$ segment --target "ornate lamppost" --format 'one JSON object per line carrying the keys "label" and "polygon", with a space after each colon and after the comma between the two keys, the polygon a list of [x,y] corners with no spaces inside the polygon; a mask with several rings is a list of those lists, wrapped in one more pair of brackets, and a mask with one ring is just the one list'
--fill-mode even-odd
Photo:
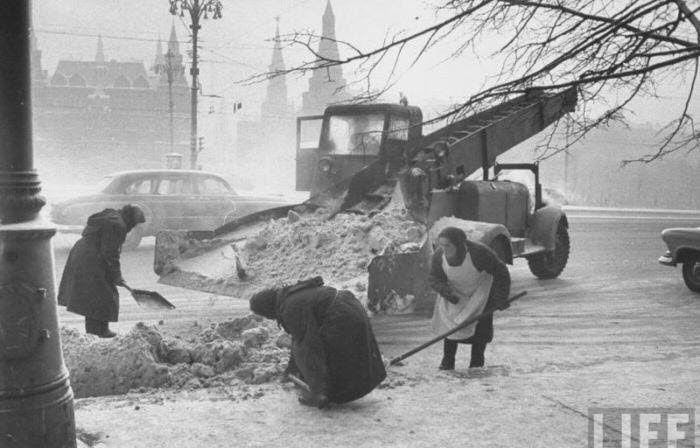
{"label": "ornate lamppost", "polygon": [[170,148],[170,153],[174,152],[174,107],[172,87],[174,82],[175,76],[182,76],[184,69],[182,65],[178,64],[177,66],[173,65],[173,59],[175,55],[169,48],[164,57],[166,62],[156,67],[156,71],[165,73],[168,85],[168,100],[169,122]]}
{"label": "ornate lamppost", "polygon": [[41,220],[39,212],[46,202],[40,195],[40,182],[33,163],[30,67],[30,21],[31,1],[3,1],[0,17],[0,92],[0,447],[76,448],[73,396],[62,354],[55,299],[54,260],[50,241],[57,228]]}
{"label": "ornate lamppost", "polygon": [[197,158],[198,152],[197,141],[197,109],[198,77],[199,72],[198,65],[197,45],[201,19],[208,19],[210,15],[212,19],[217,19],[221,18],[222,4],[220,0],[170,0],[170,13],[174,15],[179,15],[183,17],[188,14],[191,22],[190,27],[192,31],[192,66],[190,73],[192,77],[191,98],[191,117],[190,166],[193,170],[197,168]]}

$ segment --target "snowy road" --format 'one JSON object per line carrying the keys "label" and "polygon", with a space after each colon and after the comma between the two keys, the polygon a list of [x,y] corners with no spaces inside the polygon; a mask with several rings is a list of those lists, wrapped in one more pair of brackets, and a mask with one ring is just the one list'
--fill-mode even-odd
{"label": "snowy road", "polygon": [[[406,366],[393,368],[388,386],[355,403],[325,414],[297,406],[290,391],[272,385],[259,400],[226,404],[214,398],[173,398],[170,402],[154,404],[137,396],[78,402],[77,424],[87,431],[110,433],[108,446],[226,446],[231,436],[247,441],[242,446],[349,446],[480,446],[585,447],[588,427],[587,412],[590,407],[694,407],[700,405],[700,296],[686,289],[679,270],[659,265],[656,259],[666,250],[659,234],[665,227],[698,226],[700,221],[692,219],[603,219],[571,215],[570,220],[572,251],[570,262],[559,280],[539,281],[530,274],[525,261],[519,259],[511,269],[514,293],[526,289],[529,294],[495,318],[495,339],[486,352],[487,371],[477,375],[467,372],[468,350],[459,348],[456,374],[439,373],[440,343],[406,360]],[[140,319],[154,323],[163,318],[165,328],[188,325],[190,321],[222,320],[246,311],[244,301],[157,285],[150,268],[152,244],[123,256],[125,276],[133,286],[158,289],[179,307],[173,314],[144,313],[129,300],[123,299],[122,321],[115,328],[125,331]],[[372,320],[384,355],[391,358],[428,339],[428,316],[378,316]],[[140,429],[135,430],[129,416],[119,417],[135,401],[143,400],[139,407]],[[81,325],[80,320],[62,310],[59,316],[62,324]],[[61,271],[67,249],[57,244],[57,272]],[[202,445],[193,434],[200,430],[209,442]],[[163,439],[162,445],[148,426],[149,420]],[[314,429],[321,417],[326,428],[322,433]],[[280,439],[282,434],[294,435],[293,439]],[[167,413],[168,423],[158,419]]]}

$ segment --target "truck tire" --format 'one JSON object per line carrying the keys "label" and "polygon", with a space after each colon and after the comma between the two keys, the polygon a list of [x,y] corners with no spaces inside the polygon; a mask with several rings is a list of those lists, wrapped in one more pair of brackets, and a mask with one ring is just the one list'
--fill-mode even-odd
{"label": "truck tire", "polygon": [[528,264],[531,271],[535,276],[541,279],[552,279],[558,277],[566,266],[570,251],[570,242],[567,227],[560,221],[558,225],[555,237],[555,245],[554,250],[538,254],[528,257]]}
{"label": "truck tire", "polygon": [[687,287],[692,291],[696,292],[700,292],[700,254],[692,254],[684,260],[682,270],[684,280]]}
{"label": "truck tire", "polygon": [[500,239],[495,239],[488,245],[496,254],[500,260],[504,263],[508,263],[507,258],[508,260],[507,253],[503,241]]}
{"label": "truck tire", "polygon": [[135,227],[127,234],[124,242],[122,246],[122,250],[129,251],[136,250],[140,244],[143,237],[144,230],[143,226],[140,224]]}

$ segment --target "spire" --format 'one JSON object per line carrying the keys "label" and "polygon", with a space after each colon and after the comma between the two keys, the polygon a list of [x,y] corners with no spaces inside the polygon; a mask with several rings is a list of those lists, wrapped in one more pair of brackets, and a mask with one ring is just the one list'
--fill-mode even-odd
{"label": "spire", "polygon": [[[284,75],[280,75],[269,78],[265,100],[263,103],[261,113],[263,119],[281,120],[293,116],[293,111],[288,102],[286,81]],[[279,26],[280,16],[275,18],[277,23],[271,62],[269,68],[269,73],[278,73],[285,70],[285,67],[280,40]]]}
{"label": "spire", "polygon": [[104,51],[102,39],[101,34],[99,34],[98,37],[97,50],[96,54],[95,61],[99,63],[104,63],[105,61]]}
{"label": "spire", "polygon": [[179,43],[177,39],[176,30],[175,32],[174,22],[171,27],[171,31],[170,36],[168,43],[168,50],[172,52],[171,53],[175,55],[179,55],[180,54],[179,49]]}
{"label": "spire", "polygon": [[161,68],[164,64],[164,59],[162,47],[162,42],[159,36],[157,43],[156,52],[154,60],[154,70],[157,74]]}
{"label": "spire", "polygon": [[[331,67],[315,69],[309,81],[309,90],[303,93],[302,113],[306,115],[323,113],[324,108],[329,104],[344,101],[350,97],[345,91],[346,81],[343,77],[342,68],[339,64]],[[322,21],[322,32],[317,52],[322,59],[333,60],[339,60],[340,56],[335,31],[335,18],[330,0],[328,0]]]}
{"label": "spire", "polygon": [[278,16],[274,18],[277,22],[276,27],[276,31],[274,41],[274,45],[271,63],[269,67],[269,71],[272,72],[283,70],[285,69],[280,40],[279,25],[280,17]]}
{"label": "spire", "polygon": [[335,18],[330,0],[328,0],[325,11],[323,15],[323,21],[322,36],[331,39],[335,39]]}

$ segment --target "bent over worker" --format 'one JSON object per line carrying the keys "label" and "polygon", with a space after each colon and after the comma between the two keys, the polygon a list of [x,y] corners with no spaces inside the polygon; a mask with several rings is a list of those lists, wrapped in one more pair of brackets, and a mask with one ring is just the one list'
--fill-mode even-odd
{"label": "bent over worker", "polygon": [[266,289],[254,294],[250,300],[250,309],[255,313],[270,319],[275,319],[292,338],[292,344],[289,373],[299,373],[310,388],[310,393],[299,398],[302,404],[313,405],[323,408],[330,403],[343,403],[358,399],[372,391],[386,376],[385,368],[365,309],[350,291],[324,286],[320,276],[287,287]]}
{"label": "bent over worker", "polygon": [[[429,278],[430,285],[439,295],[435,303],[432,323],[433,331],[438,335],[453,329],[466,320],[480,314],[487,308],[496,307],[508,298],[510,291],[510,277],[507,267],[489,247],[478,242],[468,240],[464,231],[456,227],[447,227],[438,234],[438,248],[432,257]],[[493,320],[491,315],[456,332],[444,339],[443,356],[439,369],[444,370],[454,370],[458,343],[471,344],[471,357],[469,367],[482,367],[485,362],[484,352],[487,344],[493,340]]]}
{"label": "bent over worker", "polygon": [[60,283],[57,300],[59,305],[66,306],[68,311],[84,316],[86,332],[104,338],[110,338],[116,335],[109,327],[109,322],[117,322],[119,312],[119,296],[116,286],[126,285],[121,272],[120,258],[122,245],[128,232],[140,223],[146,222],[143,210],[135,205],[127,205],[118,210],[108,208],[90,216],[80,238],[70,251]]}

